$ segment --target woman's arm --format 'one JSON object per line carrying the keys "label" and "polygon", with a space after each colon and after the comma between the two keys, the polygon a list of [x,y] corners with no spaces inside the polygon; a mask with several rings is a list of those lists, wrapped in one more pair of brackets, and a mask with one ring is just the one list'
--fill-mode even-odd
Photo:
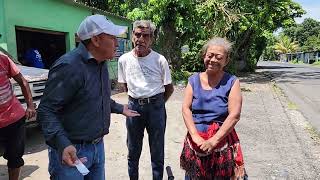
{"label": "woman's arm", "polygon": [[204,151],[210,151],[223,139],[232,131],[234,127],[240,119],[241,110],[242,106],[242,98],[239,79],[236,79],[232,87],[229,95],[228,106],[228,110],[229,114],[224,122],[216,134],[211,138],[204,143],[203,144],[200,148]]}
{"label": "woman's arm", "polygon": [[192,116],[191,107],[192,103],[193,91],[191,86],[189,82],[185,90],[183,103],[182,106],[182,113],[184,121],[189,133],[191,136],[193,141],[199,146],[204,142],[204,138],[200,137],[195,126]]}

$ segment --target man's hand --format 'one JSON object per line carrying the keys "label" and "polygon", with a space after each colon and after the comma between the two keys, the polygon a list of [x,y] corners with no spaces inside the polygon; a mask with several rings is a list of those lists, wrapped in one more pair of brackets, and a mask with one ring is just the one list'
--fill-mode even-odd
{"label": "man's hand", "polygon": [[124,106],[122,114],[126,116],[127,117],[131,117],[140,116],[140,114],[136,111],[132,110],[128,108],[128,105],[124,104],[126,105],[122,105]]}
{"label": "man's hand", "polygon": [[63,151],[62,156],[62,163],[67,164],[69,166],[75,166],[75,161],[79,159],[78,158],[76,154],[77,150],[76,149],[73,145],[71,145],[67,146]]}
{"label": "man's hand", "polygon": [[118,83],[117,86],[118,84],[118,88],[120,92],[128,92],[127,85],[127,83]]}
{"label": "man's hand", "polygon": [[33,105],[32,106],[28,106],[25,112],[26,119],[30,119],[34,117],[35,117],[36,113],[36,111]]}

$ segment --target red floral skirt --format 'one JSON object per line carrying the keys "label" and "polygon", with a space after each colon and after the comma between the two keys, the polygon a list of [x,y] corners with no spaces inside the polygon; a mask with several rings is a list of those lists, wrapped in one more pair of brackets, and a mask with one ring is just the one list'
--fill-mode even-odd
{"label": "red floral skirt", "polygon": [[[192,180],[196,179],[203,180],[213,180],[222,178],[239,179],[245,179],[246,175],[244,165],[243,157],[238,137],[234,128],[217,146],[212,152],[208,153],[202,151],[192,140],[190,135],[188,133],[184,142],[184,146],[180,158],[180,167],[186,171],[186,175],[192,178]],[[200,132],[198,134],[206,140],[210,138],[218,131],[219,127],[218,123],[213,123],[209,128],[206,133]]]}

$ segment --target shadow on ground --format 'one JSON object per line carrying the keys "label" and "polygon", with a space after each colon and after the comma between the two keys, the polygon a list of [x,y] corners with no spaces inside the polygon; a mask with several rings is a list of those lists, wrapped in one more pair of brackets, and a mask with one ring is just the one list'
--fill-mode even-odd
{"label": "shadow on ground", "polygon": [[257,83],[262,84],[269,83],[272,78],[268,73],[260,72],[257,72],[253,73],[242,73],[236,76],[240,77],[239,78],[241,83],[245,83],[252,84]]}
{"label": "shadow on ground", "polygon": [[291,83],[295,84],[296,83],[300,83],[301,81],[310,80],[320,80],[320,72],[302,72],[284,71],[262,71],[264,72],[259,72],[264,74],[269,78],[277,80],[277,82],[286,83]]}
{"label": "shadow on ground", "polygon": [[302,81],[309,80],[313,80],[318,81],[320,78],[320,69],[306,66],[295,66],[291,65],[275,66],[272,64],[270,65],[261,65],[257,66],[257,72],[265,73],[268,76],[272,79],[276,80],[277,82],[286,83],[298,84]]}
{"label": "shadow on ground", "polygon": [[294,67],[280,66],[257,66],[257,69],[282,69],[297,68],[302,68],[300,67]]}
{"label": "shadow on ground", "polygon": [[46,146],[45,141],[41,131],[39,127],[35,127],[31,128],[27,128],[26,146],[25,147],[25,154],[30,154],[39,152],[44,150],[47,149],[47,144]]}
{"label": "shadow on ground", "polygon": [[[39,166],[31,165],[26,165],[22,167],[21,172],[20,179],[23,179],[29,177],[30,175],[31,174],[38,169],[39,169]],[[5,165],[0,165],[0,180],[8,180],[7,166]]]}

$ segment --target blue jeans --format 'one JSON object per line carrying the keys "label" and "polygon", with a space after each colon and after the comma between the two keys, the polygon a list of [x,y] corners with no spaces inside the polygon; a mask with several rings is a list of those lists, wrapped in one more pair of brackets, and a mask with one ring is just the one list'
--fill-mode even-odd
{"label": "blue jeans", "polygon": [[128,117],[126,121],[127,131],[127,145],[129,154],[128,155],[128,171],[130,180],[138,180],[139,176],[138,169],[139,171],[139,159],[141,154],[143,142],[144,132],[145,127],[149,137],[149,144],[151,156],[151,161],[153,177],[153,180],[162,180],[163,176],[164,164],[164,139],[166,124],[166,117],[165,102],[163,97],[158,97],[156,102],[143,105],[139,105],[138,102],[129,99],[128,105],[130,109],[140,112],[140,116],[136,117]]}
{"label": "blue jeans", "polygon": [[58,151],[50,147],[48,148],[49,156],[49,168],[48,168],[51,180],[105,180],[105,159],[104,144],[102,139],[99,143],[95,144],[76,144],[74,145],[77,150],[77,154],[78,158],[86,157],[88,161],[83,164],[89,169],[90,173],[85,176],[82,175],[75,167],[71,167],[62,163],[61,153],[58,153]]}

